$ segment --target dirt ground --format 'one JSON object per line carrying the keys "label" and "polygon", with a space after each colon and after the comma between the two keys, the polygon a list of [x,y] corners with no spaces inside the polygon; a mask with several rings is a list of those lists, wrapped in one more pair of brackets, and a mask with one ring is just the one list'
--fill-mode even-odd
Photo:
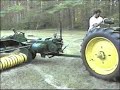
{"label": "dirt ground", "polygon": [[[117,82],[110,82],[99,79],[92,76],[91,76],[85,68],[82,62],[82,60],[81,58],[71,57],[56,57],[58,56],[48,59],[50,58],[41,58],[39,54],[37,54],[36,58],[31,62],[27,64],[23,64],[1,72],[1,78],[0,89],[120,89],[119,83]],[[86,32],[82,31],[78,31],[74,30],[75,31],[69,31],[67,30],[63,32],[64,46],[68,45],[64,52],[65,54],[69,54],[80,55],[80,45],[84,36]],[[36,36],[34,37],[39,37],[43,38],[50,37],[52,36],[54,32],[58,32],[59,31],[50,29],[49,30],[33,31],[34,30],[28,31],[24,31],[26,34],[26,36],[32,34]],[[13,34],[13,32],[11,31],[1,31],[1,37],[6,35]]]}

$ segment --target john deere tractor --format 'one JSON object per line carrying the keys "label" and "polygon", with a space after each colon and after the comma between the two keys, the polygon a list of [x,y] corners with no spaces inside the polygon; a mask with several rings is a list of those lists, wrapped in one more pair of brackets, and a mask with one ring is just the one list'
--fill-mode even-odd
{"label": "john deere tractor", "polygon": [[[96,77],[108,80],[115,80],[120,79],[120,27],[110,27],[108,28],[94,28],[86,34],[86,36],[83,41],[81,48],[82,48],[81,51],[83,61],[86,68],[90,73],[92,75]],[[113,24],[113,21],[112,21],[108,19],[107,20],[106,18],[105,23],[111,25],[109,24]]]}

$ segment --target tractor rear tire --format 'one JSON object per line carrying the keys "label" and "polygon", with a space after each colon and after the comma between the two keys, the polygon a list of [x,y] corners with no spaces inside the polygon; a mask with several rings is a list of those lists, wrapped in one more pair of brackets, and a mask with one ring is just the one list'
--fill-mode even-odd
{"label": "tractor rear tire", "polygon": [[103,28],[97,29],[97,28],[92,30],[87,33],[85,38],[84,39],[82,44],[81,45],[81,56],[83,60],[83,62],[86,68],[89,72],[92,75],[98,78],[111,81],[112,80],[113,82],[113,80],[115,81],[120,78],[120,32],[116,32],[112,29]]}

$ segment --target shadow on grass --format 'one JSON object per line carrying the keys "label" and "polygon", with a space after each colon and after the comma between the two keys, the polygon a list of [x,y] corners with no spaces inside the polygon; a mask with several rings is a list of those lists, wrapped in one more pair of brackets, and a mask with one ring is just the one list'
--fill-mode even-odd
{"label": "shadow on grass", "polygon": [[36,59],[35,60],[31,60],[33,61],[29,63],[37,65],[40,64],[53,64],[53,65],[58,63],[55,61],[44,59],[38,59],[40,60]]}

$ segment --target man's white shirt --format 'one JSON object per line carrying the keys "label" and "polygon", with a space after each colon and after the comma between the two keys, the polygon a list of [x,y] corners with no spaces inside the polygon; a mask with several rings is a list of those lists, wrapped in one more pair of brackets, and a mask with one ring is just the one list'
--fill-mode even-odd
{"label": "man's white shirt", "polygon": [[[94,29],[94,26],[93,25],[97,23],[98,24],[102,23],[103,22],[103,18],[101,17],[95,18],[95,16],[92,16],[89,21],[89,29],[90,31],[93,27]],[[100,28],[100,26],[95,27],[97,28]]]}

